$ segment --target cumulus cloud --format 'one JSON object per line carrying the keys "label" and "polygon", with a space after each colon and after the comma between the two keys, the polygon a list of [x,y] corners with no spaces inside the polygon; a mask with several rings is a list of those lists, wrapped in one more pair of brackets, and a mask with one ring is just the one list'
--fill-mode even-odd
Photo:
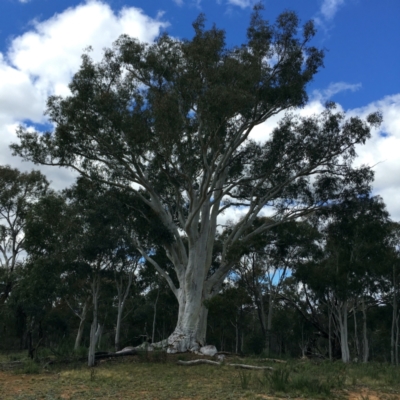
{"label": "cumulus cloud", "polygon": [[184,2],[183,0],[173,0],[174,3],[179,6],[183,6]]}
{"label": "cumulus cloud", "polygon": [[356,165],[360,165],[365,164],[371,166],[375,172],[374,193],[382,196],[394,220],[400,221],[400,158],[399,154],[400,144],[400,94],[387,96],[364,107],[348,111],[348,116],[357,115],[364,118],[369,114],[376,111],[380,111],[383,116],[383,122],[381,128],[373,131],[371,139],[367,141],[365,145],[357,147],[357,154]]}
{"label": "cumulus cloud", "polygon": [[70,183],[73,174],[68,171],[55,168],[45,168],[26,163],[22,164],[18,158],[10,156],[9,143],[17,141],[15,130],[18,124],[28,121],[35,123],[46,123],[43,113],[48,95],[65,95],[69,93],[68,84],[80,65],[82,51],[91,44],[93,48],[92,57],[96,60],[101,60],[103,47],[108,47],[123,33],[136,37],[142,41],[151,42],[168,24],[160,20],[161,14],[154,18],[147,16],[138,8],[126,7],[116,13],[106,4],[98,0],[91,0],[77,6],[69,8],[47,20],[32,22],[32,29],[13,39],[6,53],[0,55],[0,163],[14,166],[24,170],[33,168],[45,170],[57,189]]}
{"label": "cumulus cloud", "polygon": [[[383,122],[380,128],[372,130],[371,137],[365,145],[356,146],[357,157],[354,163],[355,168],[365,164],[372,167],[375,173],[375,180],[373,186],[373,194],[382,196],[393,219],[400,222],[400,158],[399,154],[400,144],[400,94],[390,95],[360,108],[346,110],[346,117],[357,116],[364,119],[372,112],[381,111],[383,118]],[[357,90],[359,85],[346,84],[342,82],[332,84],[327,88],[313,94],[311,101],[302,109],[295,112],[302,116],[317,115],[323,111],[325,101],[338,92],[344,90]],[[262,142],[268,139],[277,123],[285,114],[281,113],[273,117],[264,123],[254,128],[251,134],[252,139]],[[235,212],[226,217],[228,219],[233,219],[237,212]],[[337,104],[337,111],[343,111],[341,105]]]}

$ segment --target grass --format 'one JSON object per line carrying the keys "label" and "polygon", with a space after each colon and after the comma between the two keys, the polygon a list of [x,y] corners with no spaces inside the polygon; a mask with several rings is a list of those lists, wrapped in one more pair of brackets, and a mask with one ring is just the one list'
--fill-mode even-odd
{"label": "grass", "polygon": [[[14,357],[23,362],[23,367],[17,371],[0,373],[0,398],[28,400],[39,399],[141,399],[145,400],[232,399],[276,399],[280,398],[325,399],[400,399],[400,369],[383,364],[351,365],[346,366],[339,362],[332,363],[324,362],[318,364],[308,361],[290,361],[284,366],[263,362],[253,358],[233,362],[273,366],[275,371],[237,370],[225,364],[219,367],[204,365],[187,367],[177,365],[176,361],[183,358],[187,360],[197,356],[186,354],[167,356],[163,353],[156,352],[128,358],[104,361],[94,368],[87,368],[82,362],[71,365],[43,368],[43,364],[32,362],[19,356]],[[9,362],[13,358],[8,356]],[[7,361],[1,357],[2,362]]]}

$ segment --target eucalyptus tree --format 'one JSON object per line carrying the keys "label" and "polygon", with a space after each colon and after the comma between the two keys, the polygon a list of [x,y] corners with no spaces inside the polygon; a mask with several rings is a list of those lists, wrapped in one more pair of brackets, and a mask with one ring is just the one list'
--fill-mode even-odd
{"label": "eucalyptus tree", "polygon": [[[344,114],[334,112],[331,104],[321,115],[303,119],[288,114],[264,142],[258,143],[250,138],[253,129],[280,112],[303,106],[307,103],[306,87],[323,64],[323,51],[309,45],[316,31],[312,22],[305,23],[299,35],[299,19],[294,12],[283,12],[272,26],[262,18],[262,7],[258,4],[253,12],[247,32],[247,41],[241,46],[227,48],[224,31],[215,27],[205,29],[205,17],[201,14],[193,24],[195,33],[191,40],[178,40],[164,33],[152,44],[146,44],[122,34],[111,49],[105,50],[103,60],[96,64],[87,53],[82,56],[82,65],[70,84],[71,95],[65,97],[51,96],[48,101],[47,114],[55,129],[44,134],[21,128],[17,131],[21,143],[12,145],[15,154],[39,164],[69,167],[90,179],[131,191],[135,198],[151,209],[174,240],[163,245],[173,265],[178,284],[151,256],[137,235],[132,235],[132,240],[144,257],[168,283],[179,304],[178,323],[169,338],[169,352],[194,350],[205,342],[207,310],[203,302],[218,293],[224,280],[237,260],[229,255],[238,242],[245,242],[276,224],[304,215],[334,199],[344,190],[360,190],[373,174],[366,168],[352,170],[351,163],[355,155],[354,145],[363,143],[370,135],[370,125],[380,124],[380,115],[372,114],[364,121],[355,117],[346,120]],[[217,268],[211,268],[219,215],[240,205],[247,210],[224,239]],[[247,230],[268,204],[275,211],[274,216],[256,229]]]}
{"label": "eucalyptus tree", "polygon": [[131,251],[125,255],[120,254],[120,260],[114,266],[114,278],[117,291],[117,320],[115,330],[115,349],[116,351],[120,350],[120,346],[121,326],[125,308],[128,302],[128,298],[131,293],[132,285],[134,284],[135,274],[139,266],[141,257],[140,254],[135,254]]}
{"label": "eucalyptus tree", "polygon": [[48,187],[48,183],[45,177],[39,171],[21,172],[8,166],[0,166],[0,302],[4,303],[9,296],[15,282],[15,274],[16,270],[22,263],[22,255],[25,237],[24,232],[27,214],[31,206],[43,196],[46,192]]}

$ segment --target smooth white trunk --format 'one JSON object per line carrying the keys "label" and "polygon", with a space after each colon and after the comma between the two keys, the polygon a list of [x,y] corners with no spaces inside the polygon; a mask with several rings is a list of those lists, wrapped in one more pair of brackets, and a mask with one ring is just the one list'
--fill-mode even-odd
{"label": "smooth white trunk", "polygon": [[198,351],[200,347],[206,344],[205,340],[206,338],[206,325],[208,310],[204,305],[199,306],[195,303],[186,303],[183,312],[179,317],[177,326],[172,334],[168,337],[168,346],[167,353],[176,353],[190,351]]}
{"label": "smooth white trunk", "polygon": [[174,331],[168,338],[168,352],[173,353],[191,351],[197,351],[202,346],[206,344],[206,336],[208,311],[203,302],[211,297],[211,293],[207,292],[205,285],[205,279],[210,263],[210,256],[207,252],[206,237],[198,239],[195,244],[189,245],[189,257],[188,264],[184,272],[178,276],[180,287],[176,292],[179,307],[179,311],[177,325]]}

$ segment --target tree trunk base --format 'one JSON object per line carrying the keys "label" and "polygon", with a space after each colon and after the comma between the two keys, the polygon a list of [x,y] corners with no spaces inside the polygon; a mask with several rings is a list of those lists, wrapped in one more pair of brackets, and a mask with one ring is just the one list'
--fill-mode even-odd
{"label": "tree trunk base", "polygon": [[196,335],[195,331],[187,330],[184,331],[178,328],[169,336],[168,340],[167,353],[173,354],[178,353],[189,352],[187,351],[194,352],[199,351],[202,344],[197,341]]}

